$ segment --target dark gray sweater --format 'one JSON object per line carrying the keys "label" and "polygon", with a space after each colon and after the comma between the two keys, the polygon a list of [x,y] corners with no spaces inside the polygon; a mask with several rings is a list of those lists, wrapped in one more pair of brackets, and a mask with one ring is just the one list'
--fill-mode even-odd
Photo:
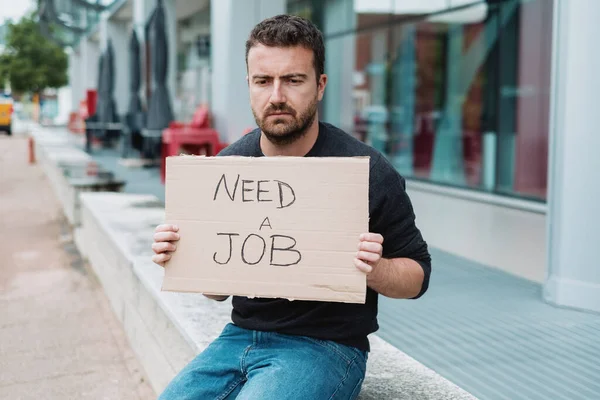
{"label": "dark gray sweater", "polygon": [[[428,287],[431,270],[431,261],[427,246],[415,224],[415,217],[410,200],[405,191],[405,181],[388,161],[377,151],[330,124],[320,123],[318,139],[306,157],[323,157],[370,156],[369,209],[369,232],[380,233],[384,236],[383,253],[384,258],[406,257],[417,261],[423,268],[425,275],[423,286],[417,298],[423,295]],[[356,347],[364,351],[370,350],[367,335],[378,330],[377,313],[378,293],[368,288],[366,304],[356,304],[310,301],[291,301],[280,299],[249,298],[234,296],[232,318],[235,324],[246,329],[264,331],[274,331],[285,334],[309,336],[318,339],[329,340]],[[256,129],[220,152],[219,156],[235,155],[240,156],[259,157],[264,156],[260,148],[260,130]]]}

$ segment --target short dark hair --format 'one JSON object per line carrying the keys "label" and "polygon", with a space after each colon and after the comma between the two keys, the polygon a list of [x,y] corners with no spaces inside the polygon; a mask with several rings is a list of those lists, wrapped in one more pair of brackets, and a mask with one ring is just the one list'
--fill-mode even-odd
{"label": "short dark hair", "polygon": [[251,32],[246,44],[246,63],[248,66],[248,56],[250,49],[258,44],[260,44],[270,47],[283,47],[300,46],[313,51],[313,63],[316,73],[317,81],[324,72],[325,54],[325,49],[322,35],[318,28],[310,21],[301,17],[290,15],[279,15],[264,20],[255,26]]}

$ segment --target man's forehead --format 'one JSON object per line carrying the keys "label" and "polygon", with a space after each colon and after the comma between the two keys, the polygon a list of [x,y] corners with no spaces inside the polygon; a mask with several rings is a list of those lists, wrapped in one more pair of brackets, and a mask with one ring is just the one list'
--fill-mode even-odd
{"label": "man's forehead", "polygon": [[270,72],[279,75],[283,75],[293,73],[301,73],[308,74],[313,67],[313,51],[301,46],[279,47],[271,47],[260,44],[250,48],[248,55],[248,66],[249,72],[265,74]]}

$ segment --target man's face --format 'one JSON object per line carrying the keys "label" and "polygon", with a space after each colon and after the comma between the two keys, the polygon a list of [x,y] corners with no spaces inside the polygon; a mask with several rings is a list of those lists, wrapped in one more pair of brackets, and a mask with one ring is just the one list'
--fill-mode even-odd
{"label": "man's face", "polygon": [[327,77],[322,74],[317,84],[316,72],[313,65],[313,51],[302,47],[268,47],[260,44],[251,48],[248,55],[248,79],[251,107],[256,121],[261,130],[272,143],[279,144],[288,144],[293,142],[304,135],[314,120],[316,114],[318,101],[322,99]]}

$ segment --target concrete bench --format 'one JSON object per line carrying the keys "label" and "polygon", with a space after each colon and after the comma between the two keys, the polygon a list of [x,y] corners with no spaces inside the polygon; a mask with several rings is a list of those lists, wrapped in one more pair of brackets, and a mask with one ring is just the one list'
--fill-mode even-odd
{"label": "concrete bench", "polygon": [[61,135],[54,135],[49,132],[37,129],[32,132],[36,160],[43,168],[56,195],[63,207],[64,212],[70,224],[76,227],[79,223],[79,211],[80,207],[79,194],[85,192],[121,192],[126,182],[114,178],[112,173],[99,169],[92,157],[85,152],[73,146],[68,139]]}
{"label": "concrete bench", "polygon": [[[229,301],[221,303],[209,300],[198,294],[160,292],[163,270],[151,262],[151,246],[154,228],[164,220],[164,207],[154,196],[113,193],[81,193],[81,223],[75,232],[76,243],[82,254],[87,259],[99,278],[116,314],[122,323],[132,346],[144,368],[154,389],[159,394],[177,372],[210,343],[230,320],[231,305]],[[376,336],[371,335],[372,351],[369,358],[367,376],[359,399],[364,400],[399,399],[473,399],[471,395]]]}

